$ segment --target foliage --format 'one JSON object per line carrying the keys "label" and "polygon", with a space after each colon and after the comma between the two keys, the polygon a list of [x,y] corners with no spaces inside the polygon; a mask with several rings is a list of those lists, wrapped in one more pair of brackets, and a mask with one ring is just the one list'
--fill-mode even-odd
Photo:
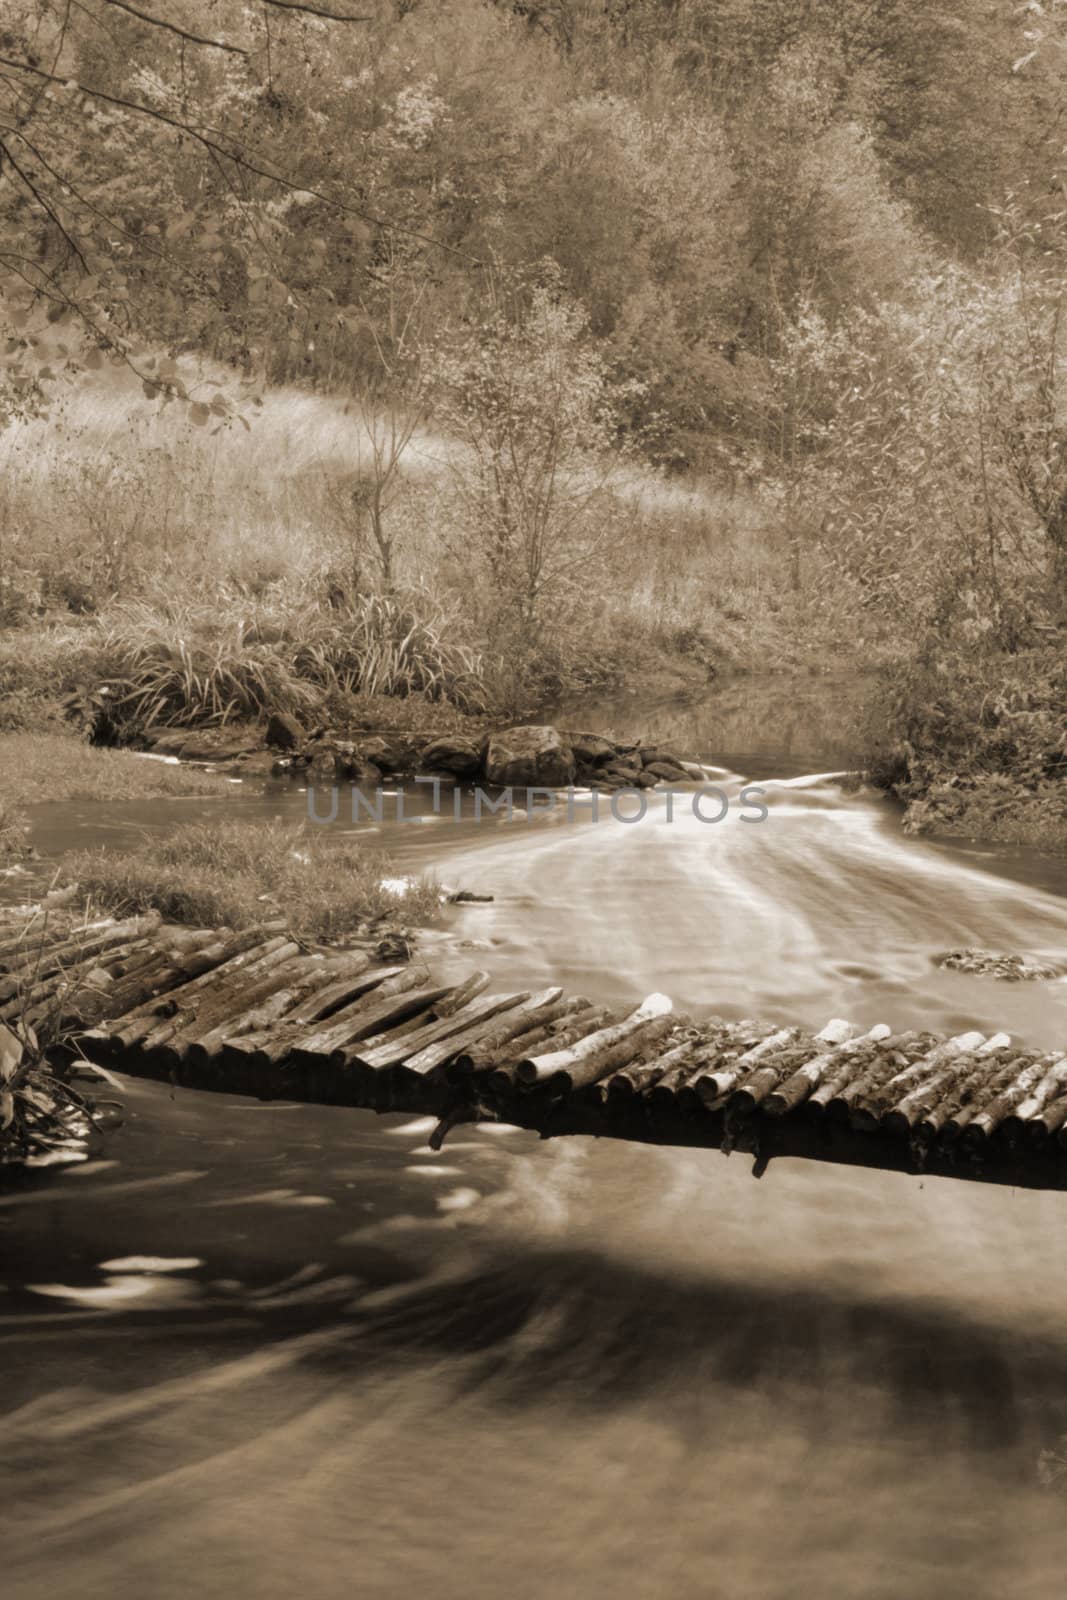
{"label": "foliage", "polygon": [[238,822],[180,827],[131,851],[86,850],[65,859],[65,876],[97,903],[118,914],[133,914],[155,909],[166,919],[201,926],[244,926],[263,919],[266,908],[284,914],[293,932],[315,940],[341,939],[381,920],[395,920],[398,912],[413,920],[429,920],[439,904],[439,891],[426,879],[413,883],[401,900],[382,884],[393,876],[387,859],[349,840],[336,841],[310,827],[295,830],[280,822],[260,823]]}
{"label": "foliage", "polygon": [[436,417],[460,447],[448,462],[465,514],[463,533],[476,560],[482,562],[505,626],[536,626],[563,580],[591,562],[613,530],[603,513],[613,421],[604,361],[586,340],[586,316],[561,291],[554,270],[530,285],[510,275],[489,285],[490,301],[483,315],[440,346],[433,372]]}
{"label": "foliage", "polygon": [[907,804],[906,825],[918,832],[931,830],[1036,842],[1050,848],[1067,849],[1067,665],[1060,650],[1034,650],[1010,658],[994,651],[966,658],[941,646],[884,675],[866,711],[867,762],[874,782],[895,792]]}

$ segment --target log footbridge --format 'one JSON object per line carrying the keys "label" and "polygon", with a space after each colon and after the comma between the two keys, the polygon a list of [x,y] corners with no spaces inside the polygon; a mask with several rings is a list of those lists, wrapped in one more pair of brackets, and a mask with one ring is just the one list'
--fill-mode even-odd
{"label": "log footbridge", "polygon": [[537,1131],[543,1137],[577,1134],[750,1153],[758,1177],[776,1155],[1038,1188],[1067,1189],[1067,1054],[1027,1049],[1003,1034],[894,1032],[885,1023],[862,1029],[835,1018],[817,1033],[767,1023],[678,1016],[665,996],[653,995],[625,1014],[554,989],[498,993],[480,970],[459,983],[438,982],[422,964],[385,964],[369,949],[330,950],[302,944],[278,921],[242,931],[180,929],[144,918],[0,936],[0,1021],[17,1037],[144,1076],[194,1088],[331,1105],[436,1115],[436,1144],[456,1122],[498,1121]]}

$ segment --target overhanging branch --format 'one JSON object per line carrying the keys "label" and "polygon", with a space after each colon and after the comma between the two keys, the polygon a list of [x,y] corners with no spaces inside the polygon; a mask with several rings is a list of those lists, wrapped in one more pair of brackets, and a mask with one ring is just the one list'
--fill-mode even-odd
{"label": "overhanging branch", "polygon": [[148,25],[164,30],[187,42],[247,57],[249,52],[241,47],[213,38],[199,35],[168,20],[141,10],[125,0],[104,0],[104,3],[124,12]]}

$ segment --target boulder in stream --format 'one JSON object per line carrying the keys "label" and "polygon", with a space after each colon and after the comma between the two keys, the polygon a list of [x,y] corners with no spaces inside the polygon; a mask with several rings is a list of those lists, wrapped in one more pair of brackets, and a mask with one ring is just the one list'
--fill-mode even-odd
{"label": "boulder in stream", "polygon": [[570,745],[564,742],[558,730],[550,725],[523,725],[494,733],[490,739],[485,757],[485,775],[489,782],[506,787],[537,787],[554,788],[566,786],[574,778],[575,766],[574,755]]}
{"label": "boulder in stream", "polygon": [[422,748],[419,755],[420,770],[452,773],[457,776],[471,776],[479,771],[482,761],[478,747],[470,740],[454,736],[445,736],[433,740]]}

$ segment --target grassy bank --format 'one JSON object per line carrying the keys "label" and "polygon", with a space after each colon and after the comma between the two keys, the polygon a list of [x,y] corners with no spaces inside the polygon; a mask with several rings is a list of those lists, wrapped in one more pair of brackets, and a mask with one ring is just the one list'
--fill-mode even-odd
{"label": "grassy bank", "polygon": [[439,892],[430,879],[409,882],[400,895],[387,858],[349,841],[334,841],[312,832],[275,822],[185,826],[127,853],[101,849],[74,853],[63,860],[64,876],[102,909],[124,916],[157,909],[165,919],[200,926],[245,926],[271,915],[285,915],[293,932],[312,940],[335,941],[369,928],[398,922],[426,923],[439,909]]}
{"label": "grassy bank", "polygon": [[112,684],[117,723],[131,730],[149,720],[201,725],[283,709],[336,718],[351,696],[410,697],[478,713],[523,713],[564,693],[664,676],[697,688],[713,671],[815,669],[874,643],[856,623],[860,598],[813,543],[800,551],[772,485],[671,481],[631,466],[616,475],[600,499],[584,557],[554,592],[541,624],[520,628],[502,621],[496,595],[472,553],[466,507],[453,488],[451,447],[427,434],[413,437],[388,504],[392,572],[384,579],[365,512],[372,479],[366,422],[336,401],[287,389],[267,390],[247,432],[231,426],[209,435],[172,412],[161,416],[115,375],[67,394],[62,427],[47,419],[15,422],[0,437],[0,512],[6,531],[0,558],[0,728],[36,727],[63,716],[60,701]]}
{"label": "grassy bank", "polygon": [[868,706],[865,725],[866,763],[875,782],[898,796],[905,804],[904,826],[908,830],[1035,846],[1060,854],[1067,853],[1067,665],[1061,648],[1044,647],[1011,655],[988,653],[969,658],[943,650],[929,650],[907,665],[884,672]]}
{"label": "grassy bank", "polygon": [[68,730],[50,730],[43,732],[0,733],[0,765],[4,773],[4,800],[0,804],[0,837],[3,829],[3,817],[29,805],[51,801],[79,802],[90,801],[140,800],[225,793],[226,780],[206,771],[147,759],[128,752],[89,746]]}

